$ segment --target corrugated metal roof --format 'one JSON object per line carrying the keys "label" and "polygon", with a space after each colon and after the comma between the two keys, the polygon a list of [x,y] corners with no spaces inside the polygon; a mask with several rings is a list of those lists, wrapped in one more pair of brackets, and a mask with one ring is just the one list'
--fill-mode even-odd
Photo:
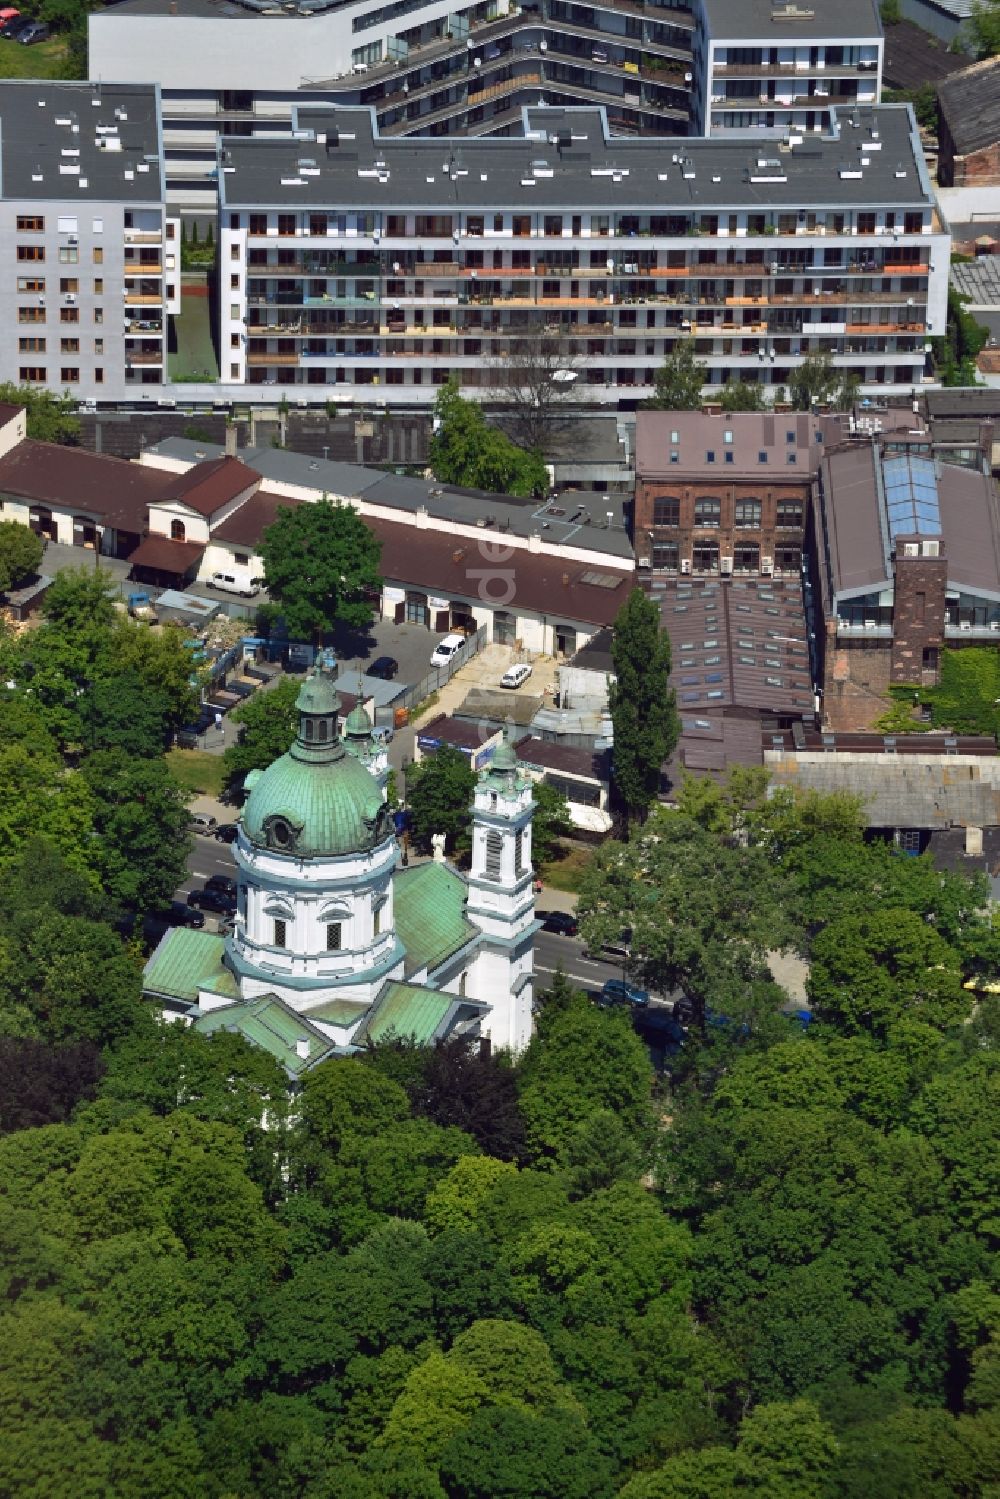
{"label": "corrugated metal roof", "polygon": [[172,928],[166,932],[151,956],[144,970],[143,988],[146,993],[169,996],[193,1003],[197,1002],[199,991],[204,990],[235,998],[238,993],[235,977],[222,963],[226,943],[221,936],[188,928]]}
{"label": "corrugated metal roof", "polygon": [[465,918],[464,909],[468,891],[465,881],[445,864],[433,862],[396,872],[395,881],[395,923],[397,933],[406,950],[405,972],[409,975],[425,967],[432,969],[476,935],[477,929]]}
{"label": "corrugated metal roof", "polygon": [[332,1043],[305,1017],[298,1014],[276,995],[267,994],[247,1002],[240,1002],[208,1012],[195,1022],[194,1028],[206,1035],[222,1030],[243,1035],[247,1040],[267,1051],[293,1076],[300,1075],[332,1052]]}
{"label": "corrugated metal roof", "polygon": [[1000,824],[1000,789],[987,778],[993,761],[983,760],[973,765],[956,760],[935,762],[889,756],[829,754],[812,759],[793,756],[769,761],[773,784],[825,793],[842,792],[863,798],[863,813],[869,827],[935,829],[969,825],[983,827]]}
{"label": "corrugated metal roof", "polygon": [[376,1043],[392,1037],[408,1037],[418,1044],[428,1044],[437,1034],[453,1007],[460,1002],[454,995],[401,982],[391,982],[385,988],[354,1039],[356,1043],[369,1040]]}

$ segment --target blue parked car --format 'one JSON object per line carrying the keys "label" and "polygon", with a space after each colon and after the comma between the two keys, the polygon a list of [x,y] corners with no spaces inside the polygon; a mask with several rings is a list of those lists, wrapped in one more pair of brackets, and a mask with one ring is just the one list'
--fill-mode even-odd
{"label": "blue parked car", "polygon": [[624,1006],[645,1008],[649,1005],[649,996],[648,992],[632,985],[623,979],[609,979],[603,986],[597,1002],[600,1007],[613,1007]]}

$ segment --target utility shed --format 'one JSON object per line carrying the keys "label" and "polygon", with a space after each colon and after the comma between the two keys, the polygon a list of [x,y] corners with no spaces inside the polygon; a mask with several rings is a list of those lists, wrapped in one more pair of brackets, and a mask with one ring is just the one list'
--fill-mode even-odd
{"label": "utility shed", "polygon": [[1000,183],[1000,59],[991,57],[942,80],[938,87],[940,121],[938,182],[945,187],[981,186]]}

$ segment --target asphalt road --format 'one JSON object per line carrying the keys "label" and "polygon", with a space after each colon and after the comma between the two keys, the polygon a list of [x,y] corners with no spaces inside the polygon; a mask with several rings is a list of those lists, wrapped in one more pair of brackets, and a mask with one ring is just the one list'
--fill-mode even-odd
{"label": "asphalt road", "polygon": [[[535,940],[535,971],[539,978],[538,987],[547,987],[560,967],[571,982],[591,993],[597,993],[607,979],[622,976],[622,965],[583,957],[583,943],[576,939],[539,930]],[[212,838],[195,835],[194,848],[188,863],[188,877],[175,893],[175,898],[185,902],[190,891],[202,887],[210,875],[221,874],[235,877],[236,869],[231,846]],[[217,918],[206,911],[206,930],[215,930]]]}

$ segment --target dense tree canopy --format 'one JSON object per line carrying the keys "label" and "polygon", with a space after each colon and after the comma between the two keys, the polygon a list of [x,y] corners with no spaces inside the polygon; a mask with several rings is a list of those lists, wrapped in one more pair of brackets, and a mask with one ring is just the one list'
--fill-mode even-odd
{"label": "dense tree canopy", "polygon": [[[999,952],[981,881],[865,840],[856,800],[771,794],[762,771],[682,786],[679,811],[652,816],[629,843],[603,843],[580,904],[588,945],[624,941],[632,971],[661,995],[683,991],[695,1015],[676,1054],[650,1053],[625,1012],[600,1009],[561,975],[537,999],[536,1032],[523,1055],[510,1058],[467,1036],[424,1048],[399,1037],[319,1064],[294,1086],[270,1054],[223,1030],[211,1036],[155,1022],[141,1001],[135,955],[103,918],[116,883],[155,877],[131,803],[171,811],[160,759],[95,749],[70,773],[48,728],[32,739],[16,712],[0,722],[0,752],[20,751],[15,789],[41,817],[47,807],[25,764],[79,787],[84,800],[52,813],[43,838],[6,807],[0,945],[0,1495],[45,1499],[132,1493],[162,1499],[836,1499],[984,1499],[1000,1485],[1000,1296],[996,1293],[1000,1131],[1000,1003],[982,986]],[[790,1024],[768,967],[781,947],[807,964],[812,1025]],[[93,662],[101,660],[101,621],[89,633],[67,600],[61,624]],[[138,857],[87,854],[96,837]]]}
{"label": "dense tree canopy", "polygon": [[302,640],[319,639],[339,624],[360,630],[372,622],[372,599],[382,585],[378,569],[381,544],[351,504],[334,504],[325,498],[317,503],[279,509],[277,519],[263,532],[258,549],[263,561],[268,592],[283,614],[291,637]]}

